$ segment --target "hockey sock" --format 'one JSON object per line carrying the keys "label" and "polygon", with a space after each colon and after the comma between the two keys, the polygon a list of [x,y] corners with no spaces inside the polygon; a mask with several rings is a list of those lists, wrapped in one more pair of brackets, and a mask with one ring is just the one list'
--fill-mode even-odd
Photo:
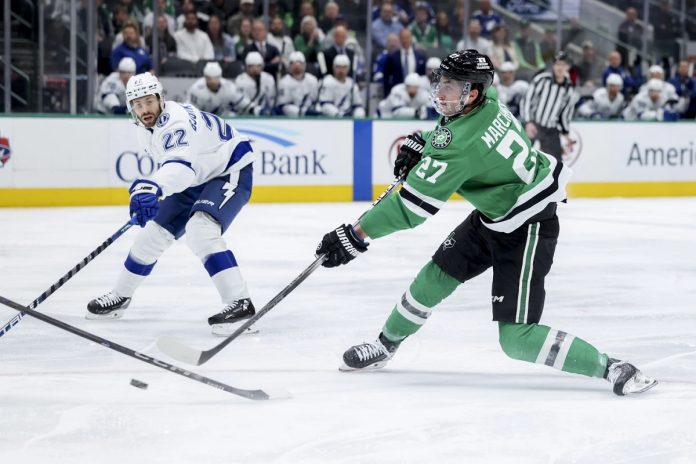
{"label": "hockey sock", "polygon": [[421,270],[410,286],[393,309],[382,330],[385,337],[390,341],[398,342],[418,331],[430,315],[433,308],[454,291],[460,282],[447,274],[436,264],[430,260]]}
{"label": "hockey sock", "polygon": [[246,284],[237,265],[236,259],[231,251],[227,250],[222,252],[211,254],[204,260],[204,265],[212,280],[220,296],[222,302],[226,304],[230,304],[236,300],[244,298],[249,298],[249,295]]}
{"label": "hockey sock", "polygon": [[499,321],[499,342],[504,351],[510,358],[546,365],[562,371],[574,373],[592,377],[603,377],[607,366],[608,356],[598,351],[595,347],[583,340],[565,332],[556,330],[544,325],[511,323]]}

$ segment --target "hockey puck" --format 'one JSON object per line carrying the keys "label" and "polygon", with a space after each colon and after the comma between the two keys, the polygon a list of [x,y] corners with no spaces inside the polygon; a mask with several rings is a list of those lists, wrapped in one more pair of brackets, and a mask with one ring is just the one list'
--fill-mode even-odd
{"label": "hockey puck", "polygon": [[146,389],[148,388],[148,384],[146,383],[133,378],[133,379],[130,380],[130,384],[135,387],[138,388],[142,389]]}

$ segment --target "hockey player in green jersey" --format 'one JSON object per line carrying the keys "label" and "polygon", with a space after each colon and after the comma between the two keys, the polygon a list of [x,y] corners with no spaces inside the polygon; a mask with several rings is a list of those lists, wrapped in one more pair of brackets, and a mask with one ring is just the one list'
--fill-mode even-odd
{"label": "hockey player in green jersey", "polygon": [[539,324],[545,299],[544,280],[551,267],[559,231],[556,204],[565,199],[565,187],[571,171],[552,156],[534,149],[519,122],[497,98],[495,90],[490,88],[494,70],[490,59],[474,50],[453,52],[443,60],[431,89],[433,104],[441,116],[434,130],[409,136],[400,149],[395,165],[395,176],[405,176],[405,182],[400,191],[389,196],[364,215],[355,226],[343,225],[325,235],[317,250],[317,255],[327,255],[322,266],[333,267],[347,263],[368,249],[367,239],[376,239],[397,231],[416,227],[436,213],[454,192],[463,196],[476,208],[444,241],[398,301],[375,341],[351,347],[344,353],[342,370],[365,370],[383,367],[394,355],[401,342],[414,333],[425,323],[436,305],[453,292],[458,285],[493,267],[492,301],[493,318],[499,325],[499,342],[504,352],[511,358],[550,366],[560,370],[609,380],[618,395],[643,392],[658,384],[631,364],[609,357],[587,342],[568,333]]}

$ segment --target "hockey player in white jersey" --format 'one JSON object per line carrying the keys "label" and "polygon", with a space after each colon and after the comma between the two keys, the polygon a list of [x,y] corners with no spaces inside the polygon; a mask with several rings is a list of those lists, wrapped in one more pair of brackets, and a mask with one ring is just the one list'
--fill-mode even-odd
{"label": "hockey player in white jersey", "polygon": [[234,255],[228,248],[222,236],[250,197],[252,186],[252,164],[254,157],[250,141],[217,116],[201,111],[193,106],[163,99],[163,89],[159,80],[148,72],[131,77],[127,85],[127,106],[136,126],[137,136],[142,153],[151,156],[160,168],[148,179],[136,179],[130,187],[130,216],[143,228],[136,237],[113,289],[88,303],[87,319],[119,319],[130,303],[136,289],[151,272],[160,256],[175,240],[186,234],[187,244],[208,272],[224,305],[223,311],[207,319],[215,335],[226,335],[232,332],[235,323],[255,315],[255,310]]}
{"label": "hockey player in white jersey", "polygon": [[255,115],[267,115],[271,114],[275,107],[276,90],[274,78],[268,73],[263,71],[264,65],[264,59],[260,53],[254,51],[247,54],[245,60],[245,72],[239,75],[235,81],[236,85],[251,102],[253,110],[250,112]]}
{"label": "hockey player in white jersey", "polygon": [[350,61],[347,55],[342,54],[335,56],[333,64],[334,75],[328,74],[322,79],[319,95],[319,112],[325,116],[336,117],[365,117],[365,112],[362,97],[359,88],[352,78],[348,76],[350,64]]}
{"label": "hockey player in white jersey", "polygon": [[515,76],[516,66],[511,62],[507,61],[502,63],[498,70],[499,81],[495,88],[498,90],[498,98],[500,102],[507,106],[514,116],[518,116],[519,112],[520,102],[525,95],[529,87],[529,83],[521,80],[515,80]]}
{"label": "hockey player in white jersey", "polygon": [[674,100],[668,101],[665,100],[664,86],[665,83],[659,79],[650,79],[647,84],[647,92],[642,92],[635,96],[623,112],[624,119],[629,120],[657,121],[672,120],[680,112],[677,108],[679,102]]}
{"label": "hockey player in white jersey", "polygon": [[187,101],[202,111],[205,111],[223,117],[233,116],[239,114],[245,114],[251,109],[251,104],[250,99],[246,97],[244,93],[238,89],[232,81],[222,78],[222,69],[219,63],[213,61],[206,64],[203,71],[204,76],[199,79],[189,88]]}
{"label": "hockey player in white jersey", "polygon": [[289,74],[285,75],[278,83],[278,93],[276,113],[287,116],[293,117],[311,115],[316,115],[315,107],[318,97],[319,83],[316,77],[305,72],[306,65],[304,53],[298,51],[290,53],[289,60]]}
{"label": "hockey player in white jersey", "polygon": [[426,73],[424,76],[420,76],[422,85],[426,91],[430,92],[430,87],[435,75],[435,71],[439,69],[441,63],[441,59],[437,57],[432,57],[427,60],[426,65]]}
{"label": "hockey player in white jersey", "polygon": [[392,88],[388,97],[379,102],[378,109],[378,116],[382,118],[410,118],[427,119],[429,115],[428,109],[431,102],[430,93],[422,87],[421,76],[416,73],[412,73],[405,77],[404,83],[398,84]]}
{"label": "hockey player in white jersey", "polygon": [[126,114],[127,110],[126,99],[126,85],[129,79],[135,74],[136,68],[136,64],[132,57],[124,57],[119,62],[117,71],[112,73],[104,79],[100,85],[95,103],[95,107],[98,112],[105,114]]}
{"label": "hockey player in white jersey", "polygon": [[579,117],[597,119],[616,119],[620,117],[625,104],[625,100],[622,93],[623,83],[622,77],[618,74],[608,74],[606,81],[606,87],[599,88],[593,92],[592,99],[585,102],[578,108],[577,114]]}

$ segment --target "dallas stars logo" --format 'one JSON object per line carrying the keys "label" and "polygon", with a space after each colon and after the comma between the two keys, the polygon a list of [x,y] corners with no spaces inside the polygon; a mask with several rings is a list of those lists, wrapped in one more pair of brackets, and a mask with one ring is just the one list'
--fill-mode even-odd
{"label": "dallas stars logo", "polygon": [[452,137],[451,131],[447,128],[438,128],[433,135],[431,143],[434,148],[441,149],[446,147],[451,143]]}

